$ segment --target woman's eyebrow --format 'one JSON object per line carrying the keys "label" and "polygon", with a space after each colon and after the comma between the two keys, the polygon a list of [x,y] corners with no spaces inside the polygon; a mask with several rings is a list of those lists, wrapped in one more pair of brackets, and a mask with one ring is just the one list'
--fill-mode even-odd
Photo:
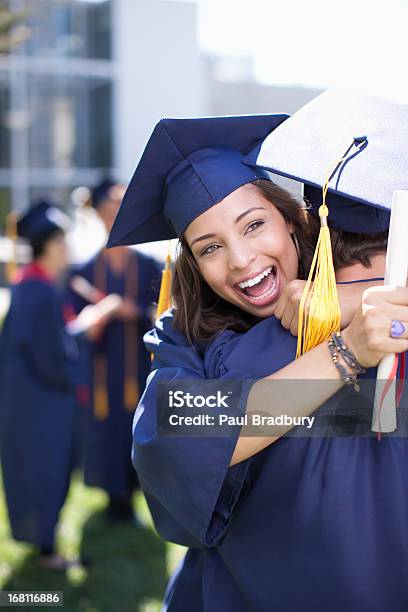
{"label": "woman's eyebrow", "polygon": [[236,224],[243,218],[250,213],[255,210],[265,210],[265,208],[260,206],[256,207],[253,207],[249,209],[242,213],[236,218],[235,223]]}
{"label": "woman's eyebrow", "polygon": [[193,240],[190,246],[191,249],[195,243],[211,238],[213,238],[217,235],[213,233],[209,233],[204,235],[203,235]]}
{"label": "woman's eyebrow", "polygon": [[[243,218],[250,213],[255,210],[265,210],[265,208],[260,206],[256,207],[253,207],[245,211],[239,215],[236,219],[234,223],[236,224]],[[203,235],[193,240],[190,246],[191,249],[195,243],[211,238],[213,238],[217,235],[213,233],[210,233]]]}

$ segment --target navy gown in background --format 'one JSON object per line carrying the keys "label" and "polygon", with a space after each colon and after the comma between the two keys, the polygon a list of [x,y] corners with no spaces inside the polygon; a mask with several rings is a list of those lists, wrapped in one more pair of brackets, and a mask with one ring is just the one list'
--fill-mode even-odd
{"label": "navy gown in background", "polygon": [[72,460],[75,411],[75,370],[79,354],[75,339],[66,334],[60,295],[55,285],[47,279],[33,263],[21,281],[12,288],[11,304],[3,325],[0,338],[0,455],[4,488],[13,537],[17,540],[33,543],[45,549],[53,549],[55,527],[68,490]]}
{"label": "navy gown in background", "polygon": [[[143,390],[150,367],[150,356],[146,350],[143,341],[143,335],[151,327],[150,308],[157,299],[161,273],[160,267],[155,260],[142,254],[129,250],[129,258],[125,273],[117,274],[110,267],[104,251],[100,252],[87,263],[73,269],[72,276],[80,275],[104,293],[113,293],[132,298],[141,310],[141,316],[137,321],[125,322],[114,320],[107,325],[99,339],[89,344],[90,362],[90,396],[91,402],[86,411],[84,429],[84,480],[87,485],[101,487],[113,498],[127,497],[137,485],[137,477],[131,465],[132,424],[135,408]],[[125,406],[124,392],[127,373],[132,375],[137,381],[139,394],[131,405]],[[105,384],[108,403],[106,411],[101,411],[101,406],[95,396],[96,378],[102,366],[102,384]],[[87,302],[70,289],[69,294],[76,313],[80,312]],[[133,358],[129,359],[128,353],[129,347],[133,352]]]}
{"label": "navy gown in background", "polygon": [[[133,460],[148,501],[157,529],[163,538],[190,547],[184,561],[168,587],[165,608],[174,612],[239,612],[249,610],[260,612],[406,612],[408,605],[406,570],[408,563],[408,446],[406,437],[408,405],[406,393],[399,409],[399,437],[383,437],[380,443],[373,437],[328,436],[318,437],[284,437],[251,458],[229,468],[238,433],[228,437],[164,437],[157,433],[157,394],[159,381],[197,380],[197,394],[203,378],[242,381],[241,391],[229,408],[232,415],[244,414],[248,394],[254,379],[266,376],[294,360],[297,340],[273,317],[262,321],[245,334],[225,331],[212,344],[190,347],[182,334],[173,328],[171,313],[166,313],[154,330],[146,335],[146,346],[155,353],[154,368],[135,416]],[[349,413],[351,390],[344,388],[316,412],[341,418],[339,399],[347,417]],[[372,398],[357,399],[370,409]],[[370,370],[365,377],[375,379],[375,370]]]}

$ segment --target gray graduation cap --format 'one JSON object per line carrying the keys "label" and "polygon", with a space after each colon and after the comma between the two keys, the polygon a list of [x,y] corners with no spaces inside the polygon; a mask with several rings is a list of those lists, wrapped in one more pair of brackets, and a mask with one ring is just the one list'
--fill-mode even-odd
{"label": "gray graduation cap", "polygon": [[304,193],[316,213],[322,201],[322,187],[329,169],[347,152],[346,160],[341,164],[329,184],[327,203],[329,210],[328,221],[338,228],[357,233],[374,233],[388,228],[393,190],[408,190],[408,106],[346,90],[330,89],[317,97],[298,111],[270,134],[244,158],[244,162],[302,182],[305,186]]}

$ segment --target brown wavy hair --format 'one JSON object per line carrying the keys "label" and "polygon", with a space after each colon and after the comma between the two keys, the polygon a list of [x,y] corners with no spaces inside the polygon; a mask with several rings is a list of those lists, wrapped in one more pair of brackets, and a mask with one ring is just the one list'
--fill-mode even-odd
{"label": "brown wavy hair", "polygon": [[[256,317],[218,296],[209,286],[203,278],[193,255],[183,234],[180,239],[172,286],[172,294],[175,307],[174,325],[183,332],[190,342],[207,340],[225,329],[241,332],[247,331],[260,320]],[[287,222],[293,227],[298,243],[298,257],[299,263],[297,279],[307,278],[317,239],[320,226],[319,220],[308,212],[308,204],[295,198],[285,190],[270,181],[260,179],[253,183],[263,197],[277,208]],[[370,258],[387,250],[388,231],[370,235],[350,233],[331,227],[331,237],[334,267],[336,271],[359,262],[366,267],[370,267]]]}
{"label": "brown wavy hair", "polygon": [[[251,328],[259,319],[235,305],[223,299],[214,292],[202,277],[197,263],[183,234],[179,244],[172,285],[172,294],[175,307],[174,325],[181,330],[191,343],[195,340],[201,341],[209,339],[219,332],[228,329],[239,332],[244,332]],[[299,259],[298,278],[302,279],[306,278],[313,254],[319,227],[317,221],[308,215],[305,204],[299,201],[285,190],[270,181],[259,179],[253,183],[262,196],[279,210],[287,223],[291,225],[298,239]]]}

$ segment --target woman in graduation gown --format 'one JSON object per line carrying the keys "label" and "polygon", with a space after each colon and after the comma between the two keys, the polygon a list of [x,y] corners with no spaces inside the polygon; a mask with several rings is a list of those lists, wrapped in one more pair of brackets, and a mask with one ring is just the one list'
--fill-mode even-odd
{"label": "woman in graduation gown", "polygon": [[[308,416],[338,392],[344,393],[344,381],[355,378],[356,371],[343,360],[341,374],[324,341],[294,362],[297,342],[272,315],[285,289],[297,276],[304,242],[287,198],[277,190],[268,200],[263,181],[266,177],[258,167],[251,175],[241,168],[242,152],[263,135],[256,118],[202,120],[204,125],[166,121],[157,126],[129,188],[111,235],[111,245],[140,240],[136,187],[153,199],[156,194],[149,165],[153,148],[170,138],[173,145],[166,174],[160,167],[155,178],[166,175],[164,218],[173,225],[167,234],[181,236],[182,246],[191,252],[181,257],[175,287],[179,298],[187,295],[186,270],[190,268],[191,300],[200,296],[203,318],[189,318],[185,300],[177,300],[175,314],[168,313],[147,337],[147,347],[155,353],[154,367],[134,421],[134,461],[157,528],[162,537],[190,547],[180,570],[169,586],[165,603],[168,610],[271,610],[304,612],[320,610],[405,611],[408,596],[403,569],[406,565],[406,542],[407,478],[405,464],[408,450],[404,438],[390,438],[379,444],[373,439],[322,437],[282,437],[283,432],[245,438],[235,426],[226,435],[212,436],[208,429],[201,435],[170,435],[169,428],[159,429],[171,412],[166,389],[184,388],[196,393],[230,389],[227,415],[239,417],[265,403],[265,381],[317,381],[312,398],[305,383],[295,397],[280,397],[279,413]],[[343,320],[343,339],[370,377],[383,354],[407,351],[407,326],[398,338],[389,337],[392,318],[408,321],[406,288],[363,295],[364,308]],[[366,123],[367,106],[365,102],[359,128],[376,138],[380,122]],[[211,343],[204,335],[210,331],[209,314],[212,328],[226,320],[228,328]],[[275,118],[264,118],[266,131],[273,131]],[[266,405],[273,406],[273,385]],[[300,251],[291,234],[296,231]],[[185,135],[194,131],[194,143]],[[255,316],[252,323],[243,314]],[[403,172],[397,178],[404,184]],[[235,307],[243,310],[240,318]]]}
{"label": "woman in graduation gown", "polygon": [[6,500],[13,538],[37,545],[42,553],[38,561],[42,566],[57,569],[64,569],[68,563],[55,550],[55,531],[60,510],[67,495],[72,461],[75,400],[75,368],[79,353],[75,339],[66,332],[62,300],[56,281],[68,264],[64,231],[67,224],[67,218],[59,209],[45,201],[36,203],[17,223],[18,235],[30,241],[33,251],[33,261],[22,270],[21,276],[12,287],[11,303],[1,331],[0,342],[1,361],[0,374],[0,454]]}
{"label": "woman in graduation gown", "polygon": [[[122,304],[116,311],[115,317],[104,327],[90,345],[91,359],[91,405],[85,414],[84,441],[84,478],[86,484],[103,488],[110,495],[109,516],[114,520],[128,520],[133,518],[131,496],[138,483],[130,458],[131,446],[131,431],[133,416],[150,368],[150,357],[143,344],[143,335],[151,326],[151,316],[152,304],[156,301],[161,269],[154,259],[127,248],[120,248],[109,252],[104,248],[89,261],[73,270],[72,277],[84,278],[100,297],[113,293],[122,296]],[[123,194],[123,187],[106,178],[93,189],[90,202],[109,233]],[[78,295],[71,287],[70,298],[77,313],[89,303],[85,294]]]}

